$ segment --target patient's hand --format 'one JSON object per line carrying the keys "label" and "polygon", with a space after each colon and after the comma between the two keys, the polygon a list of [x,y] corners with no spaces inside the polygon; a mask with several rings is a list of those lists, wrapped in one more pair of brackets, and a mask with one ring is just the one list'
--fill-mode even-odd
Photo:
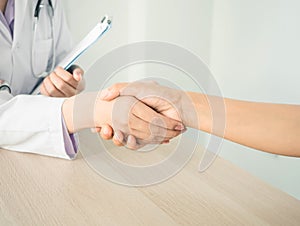
{"label": "patient's hand", "polygon": [[[186,116],[190,116],[186,112],[183,115],[183,109],[188,112],[190,107],[191,114],[193,114],[193,106],[190,104],[191,102],[185,93],[182,91],[158,85],[157,83],[149,81],[142,81],[144,82],[124,83],[119,83],[114,85],[106,90],[102,92],[100,97],[104,100],[111,100],[119,96],[133,96],[140,100],[144,103],[149,106],[157,112],[167,117],[180,121],[184,123],[187,122]],[[113,132],[112,128],[108,126],[103,126],[102,129],[98,128],[98,131],[104,139],[111,139]],[[114,135],[114,143],[117,145],[122,145]],[[195,118],[194,116],[188,118]]]}

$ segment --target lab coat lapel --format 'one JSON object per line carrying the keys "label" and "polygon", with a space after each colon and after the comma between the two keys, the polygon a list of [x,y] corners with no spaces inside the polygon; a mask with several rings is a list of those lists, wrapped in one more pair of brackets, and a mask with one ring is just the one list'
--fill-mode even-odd
{"label": "lab coat lapel", "polygon": [[15,46],[19,39],[22,34],[21,33],[22,28],[24,21],[25,14],[27,9],[27,1],[29,0],[15,0],[15,15],[14,28],[14,32],[13,47]]}
{"label": "lab coat lapel", "polygon": [[5,39],[11,44],[12,42],[12,37],[9,30],[7,28],[3,23],[0,23],[0,31]]}

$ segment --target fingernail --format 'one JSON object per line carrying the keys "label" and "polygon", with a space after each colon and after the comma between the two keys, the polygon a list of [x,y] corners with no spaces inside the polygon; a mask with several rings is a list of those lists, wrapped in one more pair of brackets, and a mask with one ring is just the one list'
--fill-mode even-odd
{"label": "fingernail", "polygon": [[127,139],[127,144],[131,146],[135,146],[136,144],[135,138],[131,135],[129,135]]}
{"label": "fingernail", "polygon": [[103,129],[103,133],[106,135],[108,135],[109,132],[107,127],[104,127]]}
{"label": "fingernail", "polygon": [[123,142],[124,137],[123,136],[122,132],[118,131],[115,131],[114,137],[116,137],[114,138],[120,142]]}
{"label": "fingernail", "polygon": [[81,73],[79,72],[75,72],[75,74],[73,76],[76,81],[80,81],[82,77]]}
{"label": "fingernail", "polygon": [[178,124],[177,127],[176,125],[174,129],[178,131],[183,131],[185,128],[185,126],[181,124]]}
{"label": "fingernail", "polygon": [[168,140],[166,140],[162,142],[164,143],[162,144],[167,144],[171,141]]}

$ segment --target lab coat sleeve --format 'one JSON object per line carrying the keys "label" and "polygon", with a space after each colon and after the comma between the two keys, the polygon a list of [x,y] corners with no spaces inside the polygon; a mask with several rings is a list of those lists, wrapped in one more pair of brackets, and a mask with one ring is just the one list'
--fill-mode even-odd
{"label": "lab coat sleeve", "polygon": [[19,95],[14,97],[3,90],[0,94],[0,147],[9,150],[33,153],[62,158],[71,159],[75,157],[74,154],[68,155],[65,145],[64,130],[62,122],[63,117],[61,110],[62,105],[65,99],[63,98],[56,98],[39,95],[34,96],[26,95]]}

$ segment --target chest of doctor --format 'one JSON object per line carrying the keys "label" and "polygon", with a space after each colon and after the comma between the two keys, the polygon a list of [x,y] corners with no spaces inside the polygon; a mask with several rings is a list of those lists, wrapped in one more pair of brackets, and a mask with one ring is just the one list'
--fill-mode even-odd
{"label": "chest of doctor", "polygon": [[36,9],[36,1],[15,1],[15,12],[13,37],[7,27],[1,22],[0,27],[0,78],[10,84],[13,95],[29,93],[37,81],[39,75],[46,71],[48,71],[52,64],[55,46],[54,37],[53,20],[49,11],[48,6],[40,10],[38,18],[34,18],[34,14]]}

